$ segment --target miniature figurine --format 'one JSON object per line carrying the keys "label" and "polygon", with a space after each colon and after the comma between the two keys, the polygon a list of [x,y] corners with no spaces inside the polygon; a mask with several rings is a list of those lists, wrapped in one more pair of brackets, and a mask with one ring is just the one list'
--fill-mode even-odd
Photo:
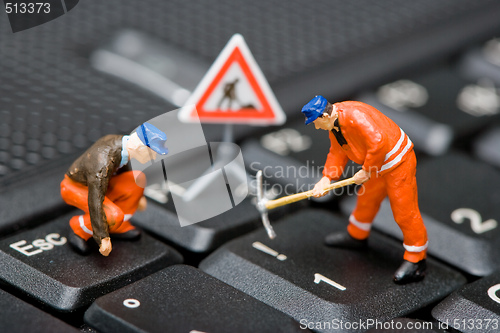
{"label": "miniature figurine", "polygon": [[131,171],[126,166],[131,158],[135,159],[143,164],[156,158],[157,154],[166,155],[169,150],[165,147],[166,135],[156,127],[146,122],[139,127],[136,132],[129,136],[117,135],[106,135],[98,140],[70,166],[61,185],[61,196],[66,203],[84,211],[84,215],[78,215],[71,218],[70,225],[74,233],[69,236],[69,243],[79,254],[88,254],[90,250],[88,241],[92,236],[99,246],[100,253],[104,256],[108,256],[112,249],[110,234],[115,238],[132,240],[140,238],[140,232],[128,221],[137,209],[145,209],[146,200],[143,194],[145,183],[145,175],[136,171]]}
{"label": "miniature figurine", "polygon": [[332,181],[340,178],[349,159],[362,166],[361,170],[356,173],[353,178],[356,184],[363,184],[363,189],[359,191],[357,204],[349,219],[348,231],[326,235],[325,244],[329,246],[356,249],[367,248],[367,241],[373,221],[384,198],[388,195],[395,220],[403,232],[404,260],[394,275],[394,281],[399,284],[419,281],[424,278],[426,270],[426,250],[428,245],[427,234],[418,206],[416,174],[416,159],[411,140],[395,123],[372,106],[356,101],[348,101],[331,104],[322,96],[315,96],[302,110],[306,118],[305,124],[314,123],[316,128],[329,131],[331,146],[326,161],[322,179],[314,187],[312,196],[319,197],[325,194],[324,190]]}

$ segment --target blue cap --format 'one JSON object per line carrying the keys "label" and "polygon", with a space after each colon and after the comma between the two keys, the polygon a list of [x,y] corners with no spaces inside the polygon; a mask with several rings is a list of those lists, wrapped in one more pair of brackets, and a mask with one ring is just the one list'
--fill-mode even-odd
{"label": "blue cap", "polygon": [[314,121],[315,120],[320,116],[322,115],[324,111],[327,104],[327,100],[322,96],[321,95],[317,95],[303,107],[301,111],[306,117],[305,125],[306,124],[307,125]]}
{"label": "blue cap", "polygon": [[149,123],[145,122],[138,128],[136,132],[138,136],[142,143],[157,153],[165,156],[168,152],[168,148],[164,147],[167,139],[166,134],[153,125]]}

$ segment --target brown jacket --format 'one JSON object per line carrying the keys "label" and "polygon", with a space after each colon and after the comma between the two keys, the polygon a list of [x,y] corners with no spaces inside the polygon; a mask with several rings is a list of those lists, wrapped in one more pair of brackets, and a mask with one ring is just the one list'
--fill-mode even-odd
{"label": "brown jacket", "polygon": [[109,181],[118,169],[121,161],[122,141],[122,135],[106,135],[98,140],[83,154],[71,165],[66,174],[74,181],[82,184],[88,187],[88,204],[93,232],[93,237],[100,245],[102,238],[109,237],[108,226],[106,216],[104,212],[103,205],[104,198],[107,191]]}

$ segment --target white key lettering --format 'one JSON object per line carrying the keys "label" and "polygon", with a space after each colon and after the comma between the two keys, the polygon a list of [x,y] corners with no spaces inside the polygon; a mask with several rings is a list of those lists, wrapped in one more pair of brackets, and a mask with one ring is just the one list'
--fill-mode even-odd
{"label": "white key lettering", "polygon": [[255,242],[251,244],[254,248],[268,254],[277,258],[278,260],[283,261],[287,259],[287,256],[283,254],[280,254],[276,251],[263,244],[260,242]]}
{"label": "white key lettering", "polygon": [[459,224],[463,223],[465,219],[469,219],[471,222],[471,228],[476,234],[480,234],[494,229],[496,228],[498,224],[496,220],[490,219],[486,221],[482,221],[482,217],[476,210],[467,208],[459,208],[451,213],[451,218],[455,223]]}
{"label": "white key lettering", "polygon": [[315,277],[314,283],[318,284],[322,281],[340,290],[345,291],[346,289],[346,287],[345,287],[330,279],[329,279],[322,275],[318,273],[315,273],[314,277]]}
{"label": "white key lettering", "polygon": [[278,154],[284,156],[288,155],[293,152],[299,152],[307,149],[311,147],[312,143],[312,139],[307,135],[303,135],[295,129],[290,128],[286,128],[281,130],[264,135],[261,139],[261,145],[265,148]]}
{"label": "white key lettering", "polygon": [[53,249],[54,245],[50,243],[49,243],[44,239],[38,239],[32,242],[33,246],[37,247],[40,249],[45,251]]}
{"label": "white key lettering", "polygon": [[498,284],[493,286],[488,289],[488,296],[494,301],[500,304],[500,299],[496,294],[496,292],[500,290],[500,284]]}
{"label": "white key lettering", "polygon": [[[55,233],[51,233],[45,237],[46,241],[54,245],[59,246],[64,245],[67,241],[68,240],[64,237],[61,237],[59,234]],[[55,240],[58,238],[59,238],[59,240]]]}
{"label": "white key lettering", "polygon": [[[60,246],[66,244],[67,240],[65,237],[61,237],[58,233],[51,233],[46,236],[45,239],[37,239],[33,241],[31,245],[26,245],[26,240],[22,240],[12,244],[9,244],[11,248],[27,256],[35,255],[44,252],[42,251],[47,251],[51,250],[56,246]],[[28,251],[35,248],[37,248],[36,250]]]}
{"label": "white key lettering", "polygon": [[386,105],[391,107],[396,110],[401,111],[406,111],[408,107],[413,108],[421,107],[427,103],[429,96],[426,88],[410,80],[399,80],[380,87],[377,92],[377,96],[380,101]]}
{"label": "white key lettering", "polygon": [[482,79],[476,84],[467,85],[462,89],[457,98],[457,105],[459,109],[469,114],[477,117],[494,115],[500,113],[500,93],[494,83],[488,79]]}
{"label": "white key lettering", "polygon": [[31,249],[35,246],[31,245],[22,246],[26,244],[26,242],[25,240],[21,240],[21,241],[11,244],[10,243],[10,247],[23,254],[27,256],[31,256],[42,252],[44,251],[40,249],[30,252],[27,251]]}
{"label": "white key lettering", "polygon": [[123,301],[123,305],[126,307],[131,308],[136,308],[140,306],[140,302],[136,299],[127,299]]}

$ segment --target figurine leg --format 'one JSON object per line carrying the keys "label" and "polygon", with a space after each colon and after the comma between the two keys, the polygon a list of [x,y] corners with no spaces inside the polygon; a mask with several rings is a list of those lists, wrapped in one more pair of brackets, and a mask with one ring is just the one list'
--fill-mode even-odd
{"label": "figurine leg", "polygon": [[[79,195],[75,196],[77,200],[71,200],[70,204],[84,211],[85,214],[81,215],[75,216],[70,220],[70,225],[74,233],[86,241],[92,237],[93,233],[87,200],[88,194],[88,190],[87,193],[82,193]],[[120,208],[116,205],[106,196],[103,203],[104,214],[105,213],[109,229],[119,229],[123,223],[124,218],[124,214]]]}
{"label": "figurine leg", "polygon": [[371,228],[373,220],[378,212],[381,203],[387,195],[385,182],[383,178],[375,175],[372,178],[362,185],[358,190],[358,197],[356,206],[349,219],[348,232],[352,237],[359,240],[368,238]]}
{"label": "figurine leg", "polygon": [[[87,214],[83,215],[73,216],[70,220],[70,226],[74,233],[76,235],[83,239],[85,241],[89,240],[92,236],[93,235],[91,227],[91,225],[89,230],[89,228],[85,225],[90,225],[90,215]],[[87,219],[87,224],[85,223],[85,219]]]}
{"label": "figurine leg", "polygon": [[359,188],[358,195],[358,199],[356,207],[349,219],[349,224],[347,228],[347,232],[338,232],[330,234],[325,237],[325,244],[330,246],[353,249],[363,249],[367,248],[367,239],[370,234],[371,224],[379,208],[380,204],[386,195],[384,180],[374,177],[365,183]]}
{"label": "figurine leg", "polygon": [[404,260],[394,275],[394,281],[399,284],[403,284],[420,281],[425,277],[426,271],[426,251],[428,242],[426,229],[421,216],[418,205],[418,201],[417,184],[415,175],[416,171],[416,159],[413,153],[400,166],[386,176],[387,182],[388,194],[395,220],[403,232],[403,245],[405,249]]}
{"label": "figurine leg", "polygon": [[88,221],[88,226],[90,223],[90,217],[88,214],[88,188],[81,184],[74,182],[66,176],[61,183],[61,195],[64,201],[68,204],[76,207],[84,211],[86,215],[81,215],[73,216],[70,220],[70,226],[73,231],[73,233],[69,235],[69,243],[75,251],[83,255],[90,253],[90,247],[87,241],[92,237],[92,229],[85,228],[85,216]]}
{"label": "figurine leg", "polygon": [[[85,214],[73,217],[70,221],[70,225],[74,233],[85,241],[92,237],[92,228],[88,204],[88,187],[79,183],[73,181],[66,176],[65,178],[61,183],[61,196],[66,203],[82,210]],[[104,212],[110,229],[118,229],[121,225],[124,219],[124,214],[121,208],[113,203],[108,196],[105,196],[103,203]]]}
{"label": "figurine leg", "polygon": [[403,232],[403,244],[405,248],[404,259],[410,262],[416,263],[426,258],[427,238],[427,234],[425,226],[418,207],[418,197],[416,177],[416,159],[414,154],[411,154],[405,162],[388,174],[384,176],[386,179],[388,195],[395,220]]}
{"label": "figurine leg", "polygon": [[[140,238],[140,231],[131,224],[129,220],[135,212],[143,195],[144,190],[143,187],[137,185],[136,181],[141,182],[143,186],[145,179],[138,178],[137,181],[134,177],[134,172],[128,171],[114,177],[110,181],[106,195],[116,206],[120,208],[124,215],[123,222],[113,227],[110,226],[109,232],[116,238],[127,239],[131,240]],[[143,173],[137,176],[144,178]]]}

